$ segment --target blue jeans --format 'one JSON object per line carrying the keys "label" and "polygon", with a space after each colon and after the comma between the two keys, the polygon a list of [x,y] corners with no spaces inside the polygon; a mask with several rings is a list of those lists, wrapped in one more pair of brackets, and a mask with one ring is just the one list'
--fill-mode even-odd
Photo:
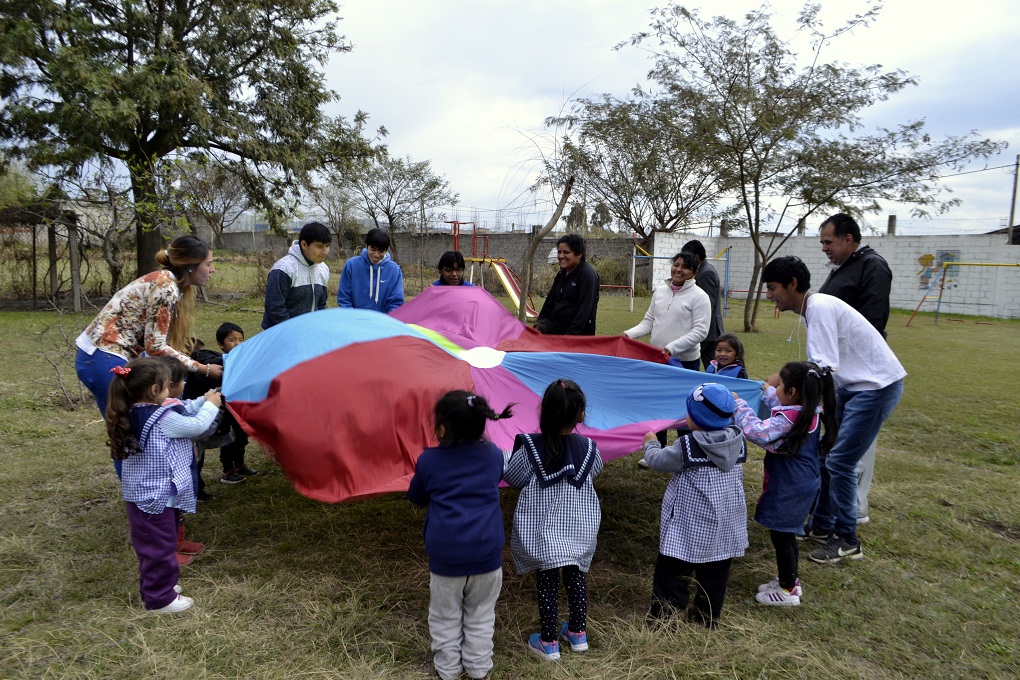
{"label": "blue jeans", "polygon": [[902,396],[904,384],[902,379],[878,390],[852,391],[841,388],[837,390],[839,430],[836,442],[826,457],[822,471],[822,488],[811,526],[817,531],[836,534],[855,545],[858,541],[856,533],[857,507],[857,482],[856,466],[878,434],[883,422],[894,411]]}
{"label": "blue jeans", "polygon": [[[104,421],[107,404],[109,387],[114,375],[110,370],[116,366],[125,366],[128,362],[122,358],[113,354],[97,349],[91,356],[78,347],[75,362],[76,374],[80,381],[87,387],[94,397]],[[121,476],[122,461],[118,460],[113,460],[114,466],[119,479]]]}

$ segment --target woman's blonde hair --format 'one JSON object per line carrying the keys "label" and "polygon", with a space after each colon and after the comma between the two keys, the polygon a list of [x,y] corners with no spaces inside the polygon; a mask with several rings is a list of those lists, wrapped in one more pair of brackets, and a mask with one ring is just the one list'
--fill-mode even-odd
{"label": "woman's blonde hair", "polygon": [[166,249],[157,252],[156,261],[160,266],[174,274],[181,289],[181,296],[175,308],[168,333],[167,341],[170,346],[183,353],[190,354],[194,344],[192,329],[194,316],[196,292],[193,286],[186,283],[186,275],[208,257],[210,250],[205,243],[190,234],[176,238]]}

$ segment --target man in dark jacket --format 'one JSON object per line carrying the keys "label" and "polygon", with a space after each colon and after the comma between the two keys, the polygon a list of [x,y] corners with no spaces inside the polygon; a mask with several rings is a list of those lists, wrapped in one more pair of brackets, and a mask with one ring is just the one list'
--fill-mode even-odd
{"label": "man in dark jacket", "polygon": [[[823,251],[834,268],[818,291],[839,298],[861,313],[883,337],[887,337],[886,326],[889,317],[892,274],[887,262],[869,246],[860,246],[861,234],[859,226],[851,216],[841,213],[828,218],[821,224],[820,237]],[[873,441],[857,465],[858,483],[858,524],[869,522],[868,495],[873,478],[877,443]]]}
{"label": "man in dark jacket", "polygon": [[869,246],[860,246],[861,232],[855,220],[847,214],[840,213],[829,217],[820,227],[820,238],[823,251],[834,268],[818,291],[841,299],[859,312],[886,338],[885,328],[889,317],[892,273],[885,259]]}
{"label": "man in dark jacket", "polygon": [[586,260],[586,247],[583,238],[576,234],[567,234],[557,241],[557,258],[561,269],[555,278],[536,323],[536,329],[545,334],[576,335],[595,335],[597,307],[599,301],[600,279],[596,271]]}

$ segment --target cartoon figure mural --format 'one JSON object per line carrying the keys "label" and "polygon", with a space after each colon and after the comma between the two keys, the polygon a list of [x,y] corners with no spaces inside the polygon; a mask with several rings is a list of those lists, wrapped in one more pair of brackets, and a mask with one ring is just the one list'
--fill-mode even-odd
{"label": "cartoon figure mural", "polygon": [[944,274],[945,280],[943,285],[945,290],[949,290],[953,289],[958,285],[959,267],[951,263],[962,261],[960,250],[936,250],[936,262],[938,267],[945,267],[945,272]]}
{"label": "cartoon figure mural", "polygon": [[959,267],[951,263],[961,261],[961,254],[959,250],[937,250],[935,255],[928,253],[923,254],[917,258],[922,270],[918,271],[918,289],[923,290],[932,285],[932,280],[943,267],[945,268],[943,287],[947,290],[955,288],[958,284]]}
{"label": "cartoon figure mural", "polygon": [[936,257],[930,253],[925,253],[918,258],[918,261],[921,266],[921,270],[918,274],[919,280],[919,289],[925,289],[929,287],[934,270],[933,265]]}

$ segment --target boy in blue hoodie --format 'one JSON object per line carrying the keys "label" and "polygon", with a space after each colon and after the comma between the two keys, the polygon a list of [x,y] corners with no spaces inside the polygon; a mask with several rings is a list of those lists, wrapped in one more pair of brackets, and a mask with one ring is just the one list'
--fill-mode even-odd
{"label": "boy in blue hoodie", "polygon": [[365,241],[366,247],[360,254],[347,260],[341,273],[337,301],[340,308],[370,309],[387,314],[404,303],[402,271],[387,252],[390,246],[390,238],[387,232],[380,228],[373,228],[367,233]]}
{"label": "boy in blue hoodie", "polygon": [[293,243],[285,256],[277,261],[269,272],[265,293],[263,329],[267,329],[295,316],[326,308],[329,270],[324,261],[329,252],[331,240],[330,230],[320,222],[310,222],[302,227],[298,240]]}

